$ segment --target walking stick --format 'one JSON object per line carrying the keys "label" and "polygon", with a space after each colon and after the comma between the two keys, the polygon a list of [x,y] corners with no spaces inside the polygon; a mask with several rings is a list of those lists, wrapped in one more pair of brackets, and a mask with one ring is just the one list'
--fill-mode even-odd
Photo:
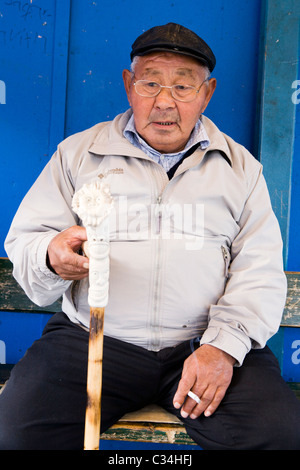
{"label": "walking stick", "polygon": [[90,326],[88,356],[87,387],[87,402],[85,422],[84,445],[84,450],[99,450],[101,411],[102,373],[103,343],[104,311],[108,301],[109,275],[109,220],[108,216],[113,206],[113,200],[110,194],[109,187],[105,184],[97,181],[85,185],[74,195],[72,206],[74,211],[81,219],[87,233],[89,262],[89,284],[88,301],[90,308]]}

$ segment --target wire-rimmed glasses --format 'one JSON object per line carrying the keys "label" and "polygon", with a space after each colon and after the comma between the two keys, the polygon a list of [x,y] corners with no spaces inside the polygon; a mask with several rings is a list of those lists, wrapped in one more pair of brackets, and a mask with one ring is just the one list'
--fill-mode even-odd
{"label": "wire-rimmed glasses", "polygon": [[151,80],[138,80],[133,83],[136,93],[140,95],[140,96],[152,98],[157,96],[161,92],[162,88],[167,88],[171,90],[171,94],[174,99],[180,101],[185,102],[189,102],[194,100],[199,92],[202,86],[210,78],[206,78],[201,84],[198,89],[192,86],[181,84],[177,84],[170,86],[164,86],[158,83]]}

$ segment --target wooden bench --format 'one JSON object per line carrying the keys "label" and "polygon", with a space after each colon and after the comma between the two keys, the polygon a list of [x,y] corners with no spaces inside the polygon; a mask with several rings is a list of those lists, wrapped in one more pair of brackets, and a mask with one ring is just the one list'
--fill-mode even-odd
{"label": "wooden bench", "polygon": [[[142,410],[125,415],[119,422],[114,425],[101,436],[101,439],[109,440],[132,441],[171,444],[184,444],[195,445],[194,441],[188,436],[182,423],[174,416],[155,405],[150,405]],[[37,306],[30,301],[16,282],[12,276],[12,266],[10,261],[6,258],[0,258],[0,325],[1,323],[1,312],[46,313],[52,314],[61,310],[61,302],[58,301],[50,306],[43,308]],[[288,295],[286,305],[282,319],[282,328],[296,328],[300,327],[300,273],[287,273],[288,283]],[[8,378],[13,364],[0,364],[0,388]],[[300,399],[300,383],[292,381],[289,385]],[[279,347],[279,356],[282,352],[282,343]],[[0,340],[2,339],[0,329]]]}

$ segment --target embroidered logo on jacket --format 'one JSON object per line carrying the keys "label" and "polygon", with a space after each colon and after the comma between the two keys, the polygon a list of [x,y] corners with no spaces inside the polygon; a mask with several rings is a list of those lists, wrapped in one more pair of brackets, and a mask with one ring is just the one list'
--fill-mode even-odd
{"label": "embroidered logo on jacket", "polygon": [[113,174],[122,174],[124,173],[124,169],[120,168],[115,168],[113,169],[107,170],[103,173],[101,173],[97,176],[101,179],[106,178],[108,175]]}

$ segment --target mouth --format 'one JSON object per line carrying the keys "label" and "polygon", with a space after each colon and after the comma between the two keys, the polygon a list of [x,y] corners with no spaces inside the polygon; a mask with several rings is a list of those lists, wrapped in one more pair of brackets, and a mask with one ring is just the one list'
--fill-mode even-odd
{"label": "mouth", "polygon": [[164,127],[171,127],[176,125],[176,122],[172,121],[155,121],[151,123],[155,125],[155,126]]}

